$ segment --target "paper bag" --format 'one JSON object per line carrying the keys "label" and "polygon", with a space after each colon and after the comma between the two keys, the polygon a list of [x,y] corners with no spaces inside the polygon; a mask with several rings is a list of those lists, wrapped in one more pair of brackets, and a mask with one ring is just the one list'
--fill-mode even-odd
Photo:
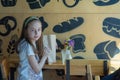
{"label": "paper bag", "polygon": [[51,52],[48,58],[48,64],[52,64],[52,63],[56,62],[56,35],[43,35],[43,46],[45,47],[49,47],[51,50]]}

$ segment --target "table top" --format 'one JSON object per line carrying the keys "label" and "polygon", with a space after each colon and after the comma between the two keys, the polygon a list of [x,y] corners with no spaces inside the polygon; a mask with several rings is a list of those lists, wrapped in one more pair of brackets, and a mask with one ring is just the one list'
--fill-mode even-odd
{"label": "table top", "polygon": [[65,67],[65,65],[61,63],[63,62],[61,60],[57,60],[55,63],[49,64],[45,64],[43,68],[44,69],[64,69]]}
{"label": "table top", "polygon": [[[65,69],[65,64],[62,64],[62,60],[58,60],[55,63],[52,63],[52,64],[48,64],[47,63],[44,65],[43,69]],[[17,67],[19,65],[19,58],[9,58],[10,67]],[[98,61],[95,62],[93,61],[92,63],[94,64],[97,64],[99,66],[99,64],[97,64],[99,60],[100,61],[99,59]],[[118,62],[118,61],[114,61],[114,65],[116,65],[115,62]],[[111,73],[111,68],[109,68],[110,69],[110,73]],[[109,67],[111,67],[111,63]],[[95,70],[92,71],[96,71],[96,67]],[[91,60],[88,61],[91,62]],[[82,62],[83,63],[86,61]],[[110,63],[112,62],[110,61]],[[93,69],[94,67],[92,67]],[[82,60],[81,60],[82,61]],[[87,60],[86,60],[87,61]],[[118,64],[118,63],[117,64]],[[98,68],[97,68],[98,69]]]}
{"label": "table top", "polygon": [[[65,67],[65,65],[61,63],[63,62],[61,60],[57,60],[57,61],[51,64],[46,63],[43,68],[44,69],[64,69]],[[9,58],[9,62],[11,67],[17,67],[19,63],[19,59],[17,58]]]}

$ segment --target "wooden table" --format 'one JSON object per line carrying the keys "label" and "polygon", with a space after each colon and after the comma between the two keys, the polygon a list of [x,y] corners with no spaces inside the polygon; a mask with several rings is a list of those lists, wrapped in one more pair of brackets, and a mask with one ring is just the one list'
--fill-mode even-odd
{"label": "wooden table", "polygon": [[[92,68],[93,75],[104,75],[104,72],[106,71],[103,71],[109,69],[110,65],[110,62],[108,61],[106,62],[105,60],[106,64],[104,64],[104,60],[93,60],[87,59],[83,59],[79,61],[81,62],[79,63],[84,64],[91,64]],[[62,64],[62,60],[58,60],[54,63],[50,64],[45,64],[43,68],[44,69],[65,69],[65,64]],[[10,58],[9,61],[11,67],[17,67],[19,63],[19,60],[16,58]],[[77,62],[74,63],[77,64]]]}
{"label": "wooden table", "polygon": [[[19,64],[19,59],[17,58],[9,58],[9,60],[8,58],[11,69],[11,79],[14,80],[15,76],[15,73],[17,68]],[[44,69],[65,69],[65,65],[63,65],[61,60],[57,60],[57,62],[55,63],[49,64],[45,64],[43,68]]]}
{"label": "wooden table", "polygon": [[61,63],[63,62],[61,60],[57,60],[57,62],[50,64],[45,64],[43,68],[44,69],[65,69],[65,65]]}
{"label": "wooden table", "polygon": [[[47,64],[47,62],[44,66],[43,69],[64,69],[65,67],[65,65],[61,63],[63,62],[61,60],[57,60],[57,62],[51,64]],[[16,58],[12,59],[10,57],[9,62],[11,67],[17,67],[19,63],[19,59]]]}
{"label": "wooden table", "polygon": [[[106,75],[104,73],[108,68],[109,70],[110,65],[110,61],[108,61],[106,62],[105,60],[106,65],[104,65],[104,60],[96,60],[92,59],[94,60],[88,59],[82,59],[80,60],[81,62],[79,63],[84,64],[91,64],[92,72],[92,73],[95,77],[97,75],[102,76]],[[57,62],[50,64],[45,64],[43,68],[44,69],[63,69],[65,72],[65,64],[62,64],[62,60],[57,60]],[[17,67],[19,63],[19,59],[17,58],[10,58],[9,61],[11,67],[16,68]],[[74,63],[77,64],[77,62]],[[13,72],[12,74],[14,74]]]}
{"label": "wooden table", "polygon": [[[105,73],[104,68],[103,62],[104,63],[103,61],[105,60],[96,60],[92,59],[94,60],[88,59],[83,59],[79,60],[82,61],[79,63],[84,64],[91,64],[92,68],[92,74],[95,75],[101,75],[99,76],[104,75],[104,71]],[[44,69],[63,69],[65,72],[65,64],[62,64],[62,60],[57,60],[57,62],[50,64],[45,64],[43,68]],[[10,64],[10,66],[12,70],[11,69],[12,73],[11,71],[12,77],[13,78],[14,74],[14,71],[15,73],[17,66],[18,68],[19,62],[19,58],[17,57],[13,57],[15,58],[8,57],[8,60]],[[111,68],[111,63],[110,65],[111,61],[108,61],[107,64],[109,66],[105,66],[108,67],[108,70],[110,66]],[[74,63],[77,64],[77,62]],[[14,79],[11,79],[13,80],[14,80]]]}

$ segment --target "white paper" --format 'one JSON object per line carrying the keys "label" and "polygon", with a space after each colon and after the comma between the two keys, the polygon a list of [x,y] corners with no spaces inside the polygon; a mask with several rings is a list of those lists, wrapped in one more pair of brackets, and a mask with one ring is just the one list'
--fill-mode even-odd
{"label": "white paper", "polygon": [[49,35],[43,35],[43,46],[45,47],[49,47],[51,50],[51,52],[48,58],[48,64],[52,64],[52,63],[56,62],[56,35],[51,35],[53,34]]}

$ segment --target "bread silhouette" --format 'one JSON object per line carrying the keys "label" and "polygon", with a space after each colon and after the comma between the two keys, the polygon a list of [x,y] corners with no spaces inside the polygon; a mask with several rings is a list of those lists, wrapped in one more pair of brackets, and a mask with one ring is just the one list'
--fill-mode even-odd
{"label": "bread silhouette", "polygon": [[107,6],[112,5],[118,2],[120,0],[93,0],[93,3],[98,6]]}
{"label": "bread silhouette", "polygon": [[103,27],[102,28],[105,33],[111,36],[115,37],[120,38],[120,19],[115,18],[111,17],[107,17],[109,18],[105,18],[103,22]]}
{"label": "bread silhouette", "polygon": [[82,17],[76,17],[73,19],[71,19],[67,21],[65,21],[60,24],[54,26],[53,31],[56,33],[62,33],[73,30],[74,29],[80,26],[84,21]]}
{"label": "bread silhouette", "polygon": [[116,45],[116,42],[114,41],[112,41],[108,40],[110,41],[105,41],[98,44],[96,46],[94,49],[94,53],[95,53],[98,59],[109,59],[113,58],[116,54],[118,54],[120,50],[119,49]]}
{"label": "bread silhouette", "polygon": [[49,1],[50,3],[50,0],[27,0],[28,3],[31,9],[35,9],[44,7]]}

